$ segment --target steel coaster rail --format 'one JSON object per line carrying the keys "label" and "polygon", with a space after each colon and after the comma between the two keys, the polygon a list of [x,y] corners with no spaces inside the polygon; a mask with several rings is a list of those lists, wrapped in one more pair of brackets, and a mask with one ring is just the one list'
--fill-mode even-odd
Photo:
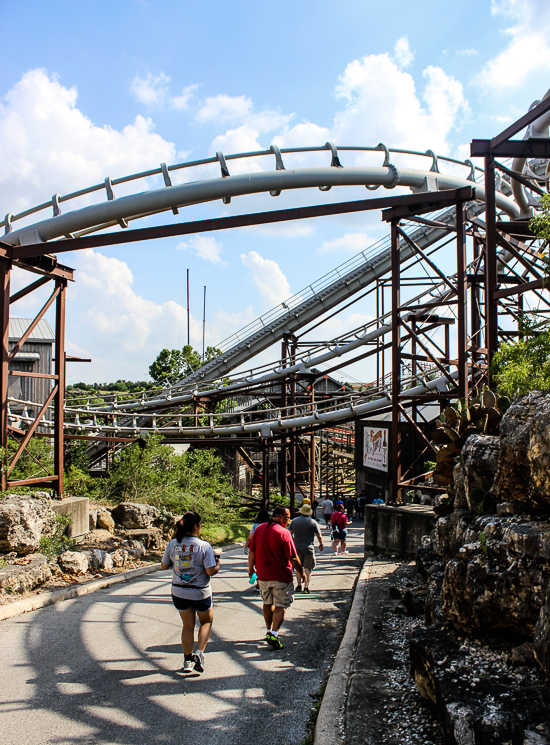
{"label": "steel coaster rail", "polygon": [[[273,431],[278,431],[311,426],[317,423],[337,421],[352,416],[358,416],[387,406],[390,400],[388,391],[378,399],[372,399],[373,392],[367,394],[351,394],[338,400],[321,410],[314,404],[304,404],[255,412],[269,415],[267,419],[248,423],[241,419],[241,424],[225,424],[217,425],[213,423],[214,418],[222,417],[235,418],[233,414],[219,415],[210,414],[198,415],[202,419],[209,419],[210,423],[208,427],[165,426],[160,428],[156,424],[156,420],[184,418],[185,414],[175,415],[154,415],[154,427],[141,427],[135,422],[131,425],[101,425],[96,422],[65,422],[65,428],[87,430],[97,435],[102,432],[140,435],[159,432],[166,434],[185,436],[248,434],[260,434],[268,428]],[[421,385],[407,389],[409,395],[414,396],[436,389],[442,391],[447,389],[447,379],[442,376],[430,381],[426,380],[427,376],[436,373],[437,367],[403,380],[404,385],[419,380],[425,381]],[[10,419],[31,423],[33,419],[27,416],[10,414]],[[53,426],[53,422],[49,420],[41,420],[44,426]],[[102,416],[116,418],[116,413],[111,412]],[[289,408],[293,409],[292,414],[284,414]],[[454,372],[449,377],[456,378],[458,373]],[[25,402],[31,406],[37,406],[32,402]],[[300,412],[299,408],[310,410]]]}
{"label": "steel coaster rail", "polygon": [[[23,211],[17,214],[8,213],[4,220],[0,222],[0,227],[4,227],[6,235],[13,231],[13,223],[49,208],[53,208],[54,216],[58,216],[60,212],[59,205],[68,201],[82,197],[96,192],[105,191],[107,197],[111,199],[112,187],[138,180],[162,175],[166,186],[172,186],[169,173],[184,169],[219,163],[220,159],[217,155],[212,157],[170,165],[163,164],[159,167],[145,171],[114,179],[107,177],[104,182],[64,195],[55,194],[51,200]],[[296,148],[283,148],[279,149],[274,146],[267,150],[253,151],[245,153],[228,154],[222,157],[226,160],[235,160],[280,154],[292,154],[322,152],[330,149],[328,143],[324,146],[319,146]],[[388,155],[392,153],[415,156],[433,158],[431,151],[425,152],[394,148],[386,148],[381,144],[377,146],[339,146],[339,151],[372,152],[383,151]],[[470,160],[463,161],[445,156],[436,156],[438,161],[444,161],[460,166],[470,168],[471,181],[475,179],[475,172],[483,173],[483,169],[473,165]],[[282,160],[277,160],[277,165],[282,165]]]}

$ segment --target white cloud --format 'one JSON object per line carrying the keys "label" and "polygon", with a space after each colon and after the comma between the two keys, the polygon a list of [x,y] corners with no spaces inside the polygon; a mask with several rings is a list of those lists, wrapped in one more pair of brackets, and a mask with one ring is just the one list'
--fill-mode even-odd
{"label": "white cloud", "polygon": [[461,84],[438,67],[429,66],[422,74],[427,82],[423,93],[424,107],[418,96],[413,78],[409,73],[401,71],[387,54],[365,56],[348,64],[336,89],[337,95],[346,102],[346,108],[336,114],[331,134],[335,142],[384,142],[395,147],[404,147],[418,150],[430,148],[439,153],[449,153],[448,135],[468,109]]}
{"label": "white cloud", "polygon": [[408,38],[406,35],[398,39],[394,47],[394,55],[398,65],[402,68],[406,68],[410,66],[414,59],[414,53],[410,49]]}
{"label": "white cloud", "polygon": [[136,75],[132,83],[131,89],[139,101],[149,106],[162,106],[168,94],[168,84],[171,78],[163,72],[156,76],[149,72],[145,78]]}
{"label": "white cloud", "polygon": [[289,282],[277,263],[270,259],[264,259],[257,251],[252,251],[247,254],[240,254],[240,258],[242,262],[249,270],[251,276],[262,298],[264,309],[269,309],[274,306],[289,298],[290,294],[290,287]]}
{"label": "white cloud", "polygon": [[[50,76],[43,70],[37,69],[26,73],[6,95],[0,105],[0,188],[5,196],[4,210],[15,212],[45,201],[54,193],[66,194],[104,180],[106,176],[117,177],[148,169],[161,162],[174,160],[175,146],[154,132],[152,120],[139,116],[120,131],[107,125],[98,127],[76,107],[77,88],[65,88],[54,76]],[[120,194],[122,190],[119,186],[114,192]]]}
{"label": "white cloud", "polygon": [[223,94],[207,98],[196,114],[196,120],[200,123],[212,122],[218,123],[235,120],[241,120],[249,114],[252,109],[252,101],[243,95],[238,97],[233,97]]}
{"label": "white cloud", "polygon": [[179,110],[189,108],[190,102],[194,95],[198,87],[198,84],[193,84],[188,86],[183,89],[181,95],[170,98],[170,104],[172,108]]}
{"label": "white cloud", "polygon": [[213,236],[197,235],[192,237],[187,241],[183,241],[178,244],[176,248],[185,250],[190,249],[194,250],[197,256],[202,259],[214,263],[221,263],[220,253],[223,249],[222,244],[217,241]]}
{"label": "white cloud", "polygon": [[345,235],[330,241],[325,241],[318,250],[319,253],[358,253],[366,249],[375,242],[366,233],[346,233]]}
{"label": "white cloud", "polygon": [[467,57],[476,56],[479,54],[479,51],[473,48],[464,48],[466,49],[461,49],[457,51],[457,55],[459,56],[463,56]]}
{"label": "white cloud", "polygon": [[499,92],[518,88],[536,72],[550,70],[550,4],[539,0],[492,0],[492,15],[501,15],[512,20],[513,25],[505,29],[504,33],[511,38],[504,50],[487,62],[484,68],[474,80],[481,88],[488,92]]}
{"label": "white cloud", "polygon": [[[93,363],[86,366],[82,373],[89,380],[117,379],[122,378],[133,379],[147,376],[149,366],[162,348],[177,348],[182,346],[186,332],[187,316],[185,307],[171,300],[159,304],[138,295],[132,287],[134,279],[132,272],[125,262],[90,249],[78,252],[71,259],[76,268],[78,281],[68,289],[71,314],[67,333],[69,340],[74,332],[73,319],[77,316],[78,344],[93,358]],[[201,338],[203,324],[191,315],[191,335],[195,340]]]}

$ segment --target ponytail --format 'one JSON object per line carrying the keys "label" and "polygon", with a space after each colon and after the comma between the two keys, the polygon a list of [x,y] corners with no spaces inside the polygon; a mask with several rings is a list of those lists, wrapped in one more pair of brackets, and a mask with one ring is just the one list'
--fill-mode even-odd
{"label": "ponytail", "polygon": [[201,518],[199,514],[193,511],[186,512],[176,524],[175,538],[180,544],[184,536],[192,535],[195,527],[201,523]]}

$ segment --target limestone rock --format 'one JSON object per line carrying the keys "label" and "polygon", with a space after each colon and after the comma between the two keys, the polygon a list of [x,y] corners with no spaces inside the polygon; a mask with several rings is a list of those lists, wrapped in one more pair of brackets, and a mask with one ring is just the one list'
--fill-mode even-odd
{"label": "limestone rock", "polygon": [[130,555],[128,551],[124,549],[118,549],[111,554],[112,562],[114,566],[119,568],[125,565]]}
{"label": "limestone rock", "polygon": [[448,561],[454,557],[464,542],[467,529],[473,525],[475,518],[469,510],[457,510],[449,515],[438,519],[435,525],[433,540],[434,551],[446,561]]}
{"label": "limestone rock", "polygon": [[90,551],[86,552],[90,568],[97,570],[99,569],[109,571],[113,569],[113,562],[112,555],[105,551],[98,549],[93,549]]}
{"label": "limestone rock", "polygon": [[132,539],[127,542],[128,548],[128,552],[140,561],[145,555],[146,551],[145,547],[141,541],[136,539]]}
{"label": "limestone rock", "polygon": [[98,513],[97,518],[97,528],[107,530],[111,533],[114,533],[115,523],[110,513],[106,510],[103,510]]}
{"label": "limestone rock", "polygon": [[453,472],[453,481],[449,488],[451,488],[451,493],[454,499],[454,509],[457,510],[468,509],[468,504],[466,496],[464,472],[461,461],[455,465]]}
{"label": "limestone rock", "polygon": [[508,629],[524,636],[532,636],[543,600],[546,581],[545,565],[535,558],[524,553],[518,554],[510,553],[504,544],[487,537],[487,555],[479,542],[465,544],[459,551],[457,557],[447,563],[440,598],[441,608],[445,617],[456,629],[469,633],[492,633],[498,629]]}
{"label": "limestone rock", "polygon": [[10,495],[0,500],[0,552],[14,551],[20,554],[28,554],[36,551],[39,547],[41,535],[52,535],[54,531],[54,516],[49,499],[37,499],[31,497]]}
{"label": "limestone rock", "polygon": [[157,508],[151,505],[139,503],[123,502],[114,509],[111,514],[116,523],[128,529],[148,529],[159,526],[161,513]]}
{"label": "limestone rock", "polygon": [[87,556],[83,552],[70,551],[66,551],[58,557],[58,562],[61,568],[65,573],[77,575],[82,574],[87,572],[89,564]]}
{"label": "limestone rock", "polygon": [[550,678],[550,591],[548,591],[544,602],[541,608],[534,635],[534,651],[536,659],[548,678]]}
{"label": "limestone rock", "polygon": [[11,563],[0,569],[0,591],[12,594],[16,594],[28,592],[47,581],[51,578],[51,572],[46,557],[41,554],[35,554],[18,561],[26,563]]}
{"label": "limestone rock", "polygon": [[89,513],[89,530],[92,531],[96,529],[97,525],[98,511],[96,510],[90,510]]}
{"label": "limestone rock", "polygon": [[[546,420],[546,411],[550,406],[550,396],[546,396],[539,391],[534,391],[512,403],[500,422],[500,446],[499,467],[494,481],[492,494],[499,501],[523,501],[528,500],[531,487],[531,470],[532,464],[529,456],[531,432],[535,419],[544,414]],[[542,471],[538,468],[538,480],[542,480]]]}
{"label": "limestone rock", "polygon": [[550,691],[539,682],[527,680],[519,684],[512,672],[502,667],[493,655],[480,656],[479,662],[458,644],[455,638],[443,629],[431,627],[413,629],[410,641],[411,672],[420,693],[436,711],[445,734],[445,742],[462,745],[536,742],[527,738],[541,727],[546,731],[546,708],[550,703]]}
{"label": "limestone rock", "polygon": [[460,460],[462,468],[464,492],[467,499],[471,489],[478,488],[487,493],[492,487],[498,468],[499,462],[500,442],[499,437],[484,435],[471,435],[466,441],[461,452]]}
{"label": "limestone rock", "polygon": [[132,541],[139,541],[144,546],[147,551],[156,551],[163,550],[165,545],[165,540],[162,531],[158,527],[145,530],[127,530],[128,538]]}
{"label": "limestone rock", "polygon": [[422,577],[428,581],[428,589],[425,606],[426,610],[426,624],[444,624],[446,620],[441,611],[440,604],[440,596],[445,570],[445,563],[440,556],[435,553],[429,546],[417,549],[416,558],[416,566]]}

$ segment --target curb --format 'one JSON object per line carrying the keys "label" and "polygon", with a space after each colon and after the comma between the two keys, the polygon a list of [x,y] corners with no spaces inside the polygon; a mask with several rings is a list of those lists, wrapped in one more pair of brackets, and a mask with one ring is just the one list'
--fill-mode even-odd
{"label": "curb", "polygon": [[160,562],[145,567],[125,572],[112,576],[79,584],[16,601],[6,606],[0,606],[0,622],[24,613],[30,612],[60,602],[91,593],[95,591],[151,573],[160,569]]}
{"label": "curb", "polygon": [[372,569],[372,560],[367,559],[360,571],[349,616],[346,625],[345,632],[329,676],[319,711],[315,729],[314,745],[340,745],[344,742],[342,729],[348,683],[362,621],[365,596]]}
{"label": "curb", "polygon": [[[121,573],[113,576],[87,582],[22,599],[5,606],[0,606],[0,622],[21,614],[37,610],[44,607],[87,594],[123,582],[132,580],[156,571],[160,570],[160,562],[155,564]],[[245,542],[239,542],[221,547],[222,553],[245,546]]]}

